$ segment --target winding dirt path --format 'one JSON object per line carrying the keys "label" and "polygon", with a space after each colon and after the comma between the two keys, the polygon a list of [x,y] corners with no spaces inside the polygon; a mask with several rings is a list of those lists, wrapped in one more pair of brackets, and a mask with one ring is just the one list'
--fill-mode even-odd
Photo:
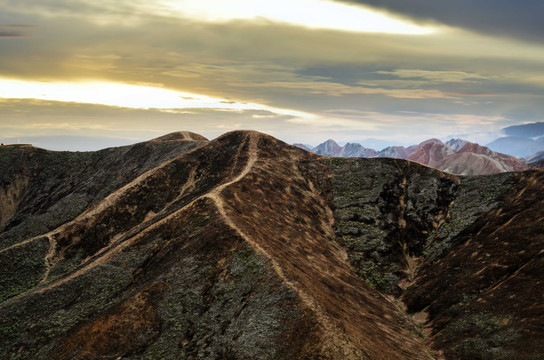
{"label": "winding dirt path", "polygon": [[305,291],[301,289],[298,282],[290,280],[284,272],[282,268],[272,255],[243,231],[233,220],[228,214],[226,210],[227,206],[221,195],[222,191],[229,186],[242,180],[245,176],[251,172],[258,159],[258,142],[257,135],[253,133],[249,135],[249,159],[244,168],[236,178],[229,182],[222,184],[204,196],[213,200],[224,222],[235,231],[254,249],[256,253],[260,253],[268,259],[274,270],[283,282],[297,293],[304,306],[314,313],[318,321],[325,329],[325,333],[335,339],[343,341],[337,338],[337,328],[330,319],[326,316],[324,311],[313,297],[309,296]]}
{"label": "winding dirt path", "polygon": [[[11,249],[22,246],[44,237],[50,237],[63,231],[64,229],[77,222],[86,220],[93,217],[116,202],[120,198],[133,188],[144,181],[158,170],[186,155],[200,148],[200,146],[197,146],[189,151],[166,161],[158,166],[145,172],[130,182],[104,198],[84,211],[75,218],[46,233],[35,236],[12,245],[5,248],[0,249],[0,254]],[[188,134],[182,134],[188,140],[192,140]]]}
{"label": "winding dirt path", "polygon": [[[257,159],[257,134],[251,133],[246,141],[249,141],[248,160],[243,170],[232,180],[218,186],[209,192],[195,199],[188,204],[157,222],[151,224],[134,236],[124,241],[120,241],[124,235],[133,229],[128,230],[122,234],[118,234],[110,244],[99,251],[91,258],[92,260],[81,268],[68,276],[45,286],[27,293],[25,295],[36,293],[42,293],[65,283],[110,260],[112,257],[131,245],[137,240],[146,234],[167,222],[180,213],[191,207],[196,202],[204,198],[210,198],[215,202],[221,192],[227,187],[243,179],[252,169]],[[85,212],[79,217],[47,234],[41,235],[37,238],[48,237],[52,246],[46,257],[46,273],[39,284],[43,284],[46,280],[50,269],[50,261],[56,254],[56,242],[54,242],[54,236],[65,228],[79,219],[84,219],[91,214],[95,214],[114,203],[113,199],[117,199],[121,196],[117,192],[107,197],[101,204],[90,211]],[[179,198],[192,186],[194,186],[194,178],[190,177],[180,190]],[[125,192],[137,184],[132,183],[119,190]],[[223,208],[219,208],[220,213],[225,214]],[[32,238],[25,241],[27,243],[36,239]],[[245,142],[239,146],[242,147],[247,143]],[[228,223],[234,225],[228,218]],[[157,218],[158,214],[152,218]],[[16,245],[22,245],[22,242]]]}
{"label": "winding dirt path", "polygon": [[56,254],[57,243],[53,235],[46,235],[49,241],[49,249],[44,259],[46,270],[42,279],[38,284],[39,285],[43,283],[47,280],[52,266],[51,263]]}
{"label": "winding dirt path", "polygon": [[[336,327],[313,298],[300,288],[299,283],[289,279],[277,261],[266,250],[243,231],[228,214],[226,204],[221,194],[226,188],[242,180],[253,170],[258,158],[258,134],[250,133],[246,141],[239,146],[243,147],[249,141],[247,163],[239,174],[233,179],[218,186],[209,192],[195,199],[188,204],[164,218],[152,224],[134,236],[122,242],[114,242],[97,253],[93,260],[68,276],[45,286],[34,290],[22,295],[23,297],[35,293],[41,293],[59,286],[71,280],[108,261],[116,255],[133,244],[144,235],[162,225],[183,211],[191,207],[196,201],[207,198],[213,201],[223,221],[243,238],[256,252],[261,254],[268,259],[274,270],[284,283],[292,288],[298,295],[305,307],[314,313],[318,321],[324,328],[327,335],[336,333]],[[109,196],[101,203],[77,218],[79,220],[92,216],[113,203],[122,194],[150,175],[146,173],[130,184],[126,186],[119,191]],[[76,220],[37,238],[47,236],[50,242],[50,249],[45,258],[47,270],[40,284],[46,282],[50,269],[50,262],[56,254],[56,243],[53,236]],[[195,184],[186,184],[180,191],[182,193]],[[32,237],[23,243],[28,243],[36,239]],[[24,245],[20,242],[19,246]]]}

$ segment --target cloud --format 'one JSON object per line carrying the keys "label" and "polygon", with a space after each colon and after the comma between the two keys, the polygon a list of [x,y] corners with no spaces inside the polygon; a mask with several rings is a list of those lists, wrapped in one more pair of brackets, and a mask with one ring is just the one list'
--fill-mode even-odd
{"label": "cloud", "polygon": [[0,24],[0,38],[20,38],[27,37],[27,34],[20,29],[24,29],[32,27],[32,26],[24,24],[3,24],[5,25]]}
{"label": "cloud", "polygon": [[[476,122],[489,116],[502,118],[488,126],[510,125],[544,113],[544,96],[542,85],[544,49],[533,43],[478,34],[460,29],[442,28],[434,34],[419,36],[316,29],[293,24],[248,19],[221,21],[207,21],[149,8],[158,2],[139,0],[100,0],[89,2],[74,0],[4,0],[0,6],[0,23],[34,24],[34,28],[1,27],[0,31],[26,31],[34,38],[1,38],[0,77],[36,82],[65,83],[112,83],[152,87],[189,94],[179,98],[189,102],[202,96],[217,99],[222,106],[234,103],[259,104],[264,107],[231,111],[171,104],[160,109],[135,109],[102,107],[97,105],[55,102],[32,107],[30,100],[10,103],[14,110],[7,115],[5,106],[0,120],[3,131],[50,132],[83,132],[120,134],[124,131],[139,139],[176,130],[192,130],[211,137],[238,126],[268,132],[283,139],[316,143],[322,136],[353,137],[385,136],[395,132],[412,137],[432,131],[434,136],[451,133],[451,126],[469,126],[452,115],[470,116]],[[53,126],[31,127],[28,119]],[[120,89],[116,95],[131,100],[128,92]],[[350,109],[349,116],[337,110]]]}
{"label": "cloud", "polygon": [[439,23],[492,35],[508,36],[531,41],[542,42],[544,38],[544,3],[540,0],[526,0],[519,2],[508,0],[458,0],[452,1],[418,0],[336,0],[341,2],[368,5],[417,20],[423,23]]}
{"label": "cloud", "polygon": [[472,74],[460,71],[446,71],[428,70],[406,69],[398,69],[391,71],[376,71],[377,74],[391,75],[397,77],[405,79],[422,79],[430,81],[434,83],[451,83],[474,82],[480,80],[486,80],[490,78],[479,74]]}
{"label": "cloud", "polygon": [[0,30],[0,38],[20,37],[24,37],[24,33],[17,31],[10,31]]}
{"label": "cloud", "polygon": [[371,86],[365,86],[364,81],[357,86],[350,86],[342,84],[323,81],[290,81],[288,82],[270,82],[258,84],[230,84],[235,86],[250,87],[279,88],[286,90],[293,90],[302,91],[307,94],[318,94],[330,96],[355,95],[381,95],[393,98],[406,99],[453,99],[458,98],[438,90],[416,89],[389,89]]}
{"label": "cloud", "polygon": [[99,25],[109,25],[114,24],[128,26],[141,25],[140,19],[149,16],[175,17],[179,19],[203,22],[224,23],[239,20],[262,24],[277,23],[287,24],[314,29],[327,29],[343,31],[420,35],[432,33],[434,29],[430,26],[424,26],[368,8],[339,3],[332,0],[277,0],[273,2],[266,0],[231,0],[227,2],[220,0],[186,0],[181,2],[176,0],[118,0],[114,2],[110,0],[97,0],[92,2],[59,0],[6,0],[9,9],[25,14],[38,14],[52,18],[75,17],[89,21]]}

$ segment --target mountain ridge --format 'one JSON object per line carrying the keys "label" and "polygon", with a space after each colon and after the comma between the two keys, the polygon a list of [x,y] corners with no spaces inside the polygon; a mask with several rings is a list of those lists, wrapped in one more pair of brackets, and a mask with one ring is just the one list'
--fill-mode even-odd
{"label": "mountain ridge", "polygon": [[359,144],[348,143],[343,147],[339,146],[334,140],[330,140],[312,149],[305,147],[297,146],[301,149],[323,155],[337,157],[356,157],[397,158],[410,160],[448,172],[461,175],[485,175],[513,171],[523,171],[529,169],[528,165],[513,157],[505,154],[495,152],[486,147],[460,139],[452,139],[445,144],[439,139],[432,138],[418,144],[407,147],[401,146],[394,146],[388,147],[379,152],[371,149],[366,149]]}
{"label": "mountain ridge", "polygon": [[[23,201],[0,231],[0,261],[4,270],[0,290],[0,325],[3,335],[0,357],[18,354],[22,358],[73,358],[166,356],[180,358],[248,358],[412,359],[435,358],[431,347],[452,359],[463,353],[466,336],[455,331],[455,319],[435,327],[437,313],[430,312],[426,325],[434,339],[428,343],[397,300],[402,293],[410,308],[419,310],[429,302],[420,294],[433,294],[424,281],[418,281],[419,269],[438,267],[444,256],[459,249],[465,229],[487,221],[505,202],[502,196],[518,185],[510,211],[525,207],[522,190],[534,192],[542,185],[542,171],[463,178],[406,161],[395,159],[330,158],[308,153],[264,134],[239,130],[210,141],[181,140],[147,143],[121,151],[113,149],[99,155],[88,169],[115,168],[124,173],[123,167],[101,159],[109,154],[141,160],[148,153],[150,170],[128,171],[131,178],[108,188],[106,196],[85,201],[56,222],[40,221],[34,210],[40,203],[45,214],[57,212],[62,192],[45,202],[33,200],[50,187],[91,194],[95,188],[70,183],[89,172],[74,173],[75,178],[56,176],[58,170],[41,176],[47,182],[32,180],[41,173],[33,171]],[[531,336],[525,350],[518,346],[519,337],[497,343],[502,352],[519,355],[528,350],[539,355],[538,332]],[[491,335],[524,330],[522,319],[509,318],[509,326],[494,328]],[[35,218],[41,225],[25,231],[14,219]],[[540,217],[539,198],[532,197],[533,216]],[[536,248],[538,228],[525,236]],[[112,179],[99,176],[93,179],[94,185],[107,184]],[[16,263],[11,260],[24,255],[30,260]],[[464,307],[472,311],[478,302],[467,302]],[[492,346],[486,346],[479,354],[486,357]],[[2,190],[13,186],[8,181],[0,183]],[[502,217],[501,228],[510,229],[506,219]],[[6,162],[17,171],[19,161]],[[447,338],[440,335],[441,329],[450,329]],[[42,313],[52,313],[51,317],[39,318]],[[472,288],[458,288],[468,294]],[[503,313],[491,313],[491,320]],[[67,210],[74,205],[64,201]],[[73,163],[59,162],[69,168]],[[516,271],[509,267],[501,273]]]}

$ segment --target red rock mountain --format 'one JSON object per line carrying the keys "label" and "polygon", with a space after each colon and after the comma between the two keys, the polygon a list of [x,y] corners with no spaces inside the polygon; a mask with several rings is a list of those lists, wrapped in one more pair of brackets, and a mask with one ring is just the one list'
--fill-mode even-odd
{"label": "red rock mountain", "polygon": [[420,147],[407,159],[423,164],[451,173],[463,175],[486,175],[504,172],[519,171],[523,171],[529,168],[524,162],[512,156],[494,152],[488,148],[474,143],[467,142],[460,150],[456,152],[451,148],[439,143],[433,142]]}
{"label": "red rock mountain", "polygon": [[468,141],[460,139],[451,139],[444,144],[456,151],[460,150]]}
{"label": "red rock mountain", "polygon": [[430,142],[418,147],[419,148],[406,159],[430,166],[431,167],[436,167],[436,164],[456,152],[454,150],[446,146],[442,143],[436,142]]}

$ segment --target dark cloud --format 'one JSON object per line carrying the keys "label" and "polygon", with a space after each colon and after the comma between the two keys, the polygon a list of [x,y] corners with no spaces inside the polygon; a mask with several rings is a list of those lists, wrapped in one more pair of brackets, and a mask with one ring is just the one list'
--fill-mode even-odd
{"label": "dark cloud", "polygon": [[[230,101],[256,103],[315,115],[316,119],[300,121],[277,114],[252,111],[234,112],[200,109],[166,111],[125,109],[94,105],[15,101],[0,102],[0,134],[30,134],[38,136],[90,134],[94,136],[130,137],[141,140],[177,130],[192,130],[211,138],[228,130],[250,128],[270,133],[290,142],[317,143],[330,137],[347,141],[359,138],[388,136],[393,132],[423,140],[428,137],[471,131],[478,126],[507,126],[544,112],[542,77],[544,73],[544,50],[539,44],[496,37],[481,36],[463,31],[445,31],[423,36],[413,36],[306,29],[300,26],[246,21],[232,21],[225,23],[208,23],[167,14],[159,16],[130,10],[127,0],[98,0],[91,5],[75,0],[6,0],[0,7],[0,23],[35,24],[35,29],[13,26],[0,26],[0,32],[29,32],[33,38],[3,40],[0,61],[0,78],[66,82],[92,80],[149,85],[211,96]],[[462,12],[457,3],[443,4],[420,0],[405,6],[405,0],[364,1],[423,21],[438,22],[500,34],[489,27],[498,15],[480,16],[483,24],[463,25],[464,21],[477,23],[477,6],[464,0],[468,19],[458,19]],[[504,4],[498,11],[506,12]]]}
{"label": "dark cloud", "polygon": [[405,15],[411,18],[424,22],[428,21],[441,23],[452,26],[464,28],[492,35],[506,36],[520,38],[526,40],[543,42],[544,38],[544,2],[540,0],[525,0],[521,2],[509,0],[462,0],[448,1],[426,0],[336,0],[338,1],[362,4]]}
{"label": "dark cloud", "polygon": [[10,31],[0,30],[0,38],[9,38],[18,37],[22,37],[26,36],[21,32],[17,31]]}
{"label": "dark cloud", "polygon": [[10,24],[6,25],[0,24],[0,38],[13,38],[24,37],[27,35],[22,31],[19,29],[23,28],[28,28],[32,27],[31,25],[21,24]]}
{"label": "dark cloud", "polygon": [[0,28],[7,28],[5,27],[11,28],[9,27],[18,28],[28,28],[33,27],[33,25],[23,24],[9,24],[3,25],[5,24],[0,24]]}

